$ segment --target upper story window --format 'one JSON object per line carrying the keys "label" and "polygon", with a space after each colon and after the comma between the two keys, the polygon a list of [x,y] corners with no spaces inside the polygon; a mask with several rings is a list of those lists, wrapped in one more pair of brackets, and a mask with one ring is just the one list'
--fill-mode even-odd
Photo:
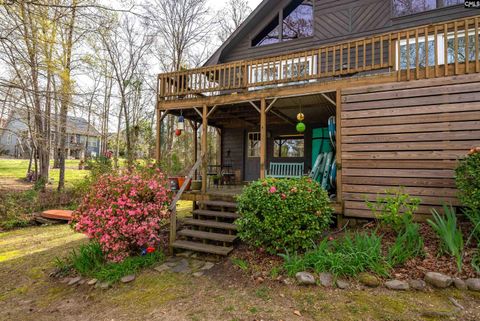
{"label": "upper story window", "polygon": [[396,17],[422,12],[435,9],[464,3],[464,0],[393,0],[393,15]]}
{"label": "upper story window", "polygon": [[[313,25],[314,19],[313,0],[293,0],[288,6],[284,8],[282,12],[276,15],[272,21],[255,37],[252,40],[252,46],[260,46],[301,38],[308,37],[313,35]],[[281,17],[283,17],[280,23]]]}

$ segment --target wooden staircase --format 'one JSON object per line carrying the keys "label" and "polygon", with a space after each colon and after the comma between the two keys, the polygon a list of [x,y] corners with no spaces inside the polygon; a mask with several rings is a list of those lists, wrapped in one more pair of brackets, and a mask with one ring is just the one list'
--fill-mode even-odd
{"label": "wooden staircase", "polygon": [[236,232],[237,228],[234,222],[239,216],[237,212],[237,206],[236,202],[217,200],[210,200],[206,201],[196,201],[196,208],[192,212],[192,218],[184,220],[184,228],[177,232],[177,237],[171,246],[175,249],[181,249],[226,256],[233,250],[233,244],[237,237]]}

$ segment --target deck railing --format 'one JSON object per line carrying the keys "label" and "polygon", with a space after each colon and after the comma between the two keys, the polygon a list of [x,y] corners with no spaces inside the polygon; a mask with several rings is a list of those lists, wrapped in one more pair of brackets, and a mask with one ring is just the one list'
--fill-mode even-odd
{"label": "deck railing", "polygon": [[398,81],[463,74],[473,72],[480,72],[479,57],[479,15],[463,19],[387,33],[324,46],[290,54],[234,62],[162,74],[158,75],[158,91],[160,99],[181,99],[224,94],[236,91],[245,91],[285,84],[300,84],[341,77],[351,77],[376,72],[396,72]]}

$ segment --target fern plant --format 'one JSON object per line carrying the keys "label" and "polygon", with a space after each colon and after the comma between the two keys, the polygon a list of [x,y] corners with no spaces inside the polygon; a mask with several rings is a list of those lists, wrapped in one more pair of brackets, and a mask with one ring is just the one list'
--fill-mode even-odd
{"label": "fern plant", "polygon": [[457,218],[455,209],[451,206],[443,205],[444,212],[444,216],[440,215],[436,209],[432,209],[433,220],[428,219],[427,221],[439,237],[441,241],[441,246],[440,250],[442,253],[446,253],[454,257],[456,260],[458,271],[461,272],[462,268],[462,262],[464,246],[463,234],[457,223]]}

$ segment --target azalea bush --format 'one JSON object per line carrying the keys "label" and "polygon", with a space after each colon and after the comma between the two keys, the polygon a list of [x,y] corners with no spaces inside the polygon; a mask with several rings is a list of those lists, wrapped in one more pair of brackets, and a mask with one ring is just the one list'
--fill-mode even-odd
{"label": "azalea bush", "polygon": [[278,179],[272,178],[256,181],[245,187],[238,199],[238,206],[241,218],[236,221],[239,237],[246,242],[255,246],[263,248],[271,253],[290,251],[305,250],[312,247],[314,243],[328,227],[333,213],[327,192],[316,182],[309,178],[305,177],[297,179]]}
{"label": "azalea bush", "polygon": [[480,146],[471,150],[468,155],[460,161],[455,171],[456,173],[456,185],[459,191],[459,198],[464,206],[466,206],[465,213],[473,224],[475,229],[474,233],[480,242]]}
{"label": "azalea bush", "polygon": [[159,233],[162,222],[168,218],[170,214],[168,206],[171,200],[171,195],[165,175],[157,169],[152,166],[144,169],[135,169],[125,174],[110,173],[103,175],[94,183],[77,210],[73,213],[73,222],[75,230],[83,233],[99,243],[105,256],[109,261],[118,262],[133,254],[140,253],[141,249],[158,245],[159,240]]}

